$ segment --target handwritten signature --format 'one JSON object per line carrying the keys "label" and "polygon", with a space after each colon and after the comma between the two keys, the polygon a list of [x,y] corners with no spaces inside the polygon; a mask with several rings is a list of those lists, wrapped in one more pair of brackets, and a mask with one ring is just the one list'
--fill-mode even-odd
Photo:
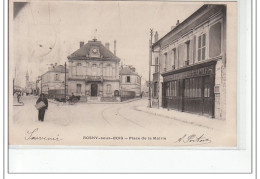
{"label": "handwritten signature", "polygon": [[38,140],[53,141],[60,141],[63,139],[59,138],[59,134],[58,133],[57,137],[50,137],[42,136],[38,136],[37,133],[39,129],[40,128],[37,128],[31,131],[28,130],[26,134],[27,136],[26,135],[25,140]]}
{"label": "handwritten signature", "polygon": [[211,140],[209,138],[205,137],[205,135],[203,134],[199,136],[198,136],[195,134],[193,134],[189,135],[185,134],[176,141],[175,142],[175,143],[179,142],[177,143],[199,143],[203,144],[207,143],[211,143]]}

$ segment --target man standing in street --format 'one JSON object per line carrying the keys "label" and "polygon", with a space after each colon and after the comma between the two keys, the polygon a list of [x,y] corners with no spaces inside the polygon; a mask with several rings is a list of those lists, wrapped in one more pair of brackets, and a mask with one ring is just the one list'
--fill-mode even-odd
{"label": "man standing in street", "polygon": [[45,106],[39,109],[38,112],[38,120],[43,122],[44,120],[45,110],[49,109],[48,108],[48,101],[44,94],[42,94],[44,93],[40,94],[40,96],[36,103],[37,104],[41,102],[42,102],[46,105]]}

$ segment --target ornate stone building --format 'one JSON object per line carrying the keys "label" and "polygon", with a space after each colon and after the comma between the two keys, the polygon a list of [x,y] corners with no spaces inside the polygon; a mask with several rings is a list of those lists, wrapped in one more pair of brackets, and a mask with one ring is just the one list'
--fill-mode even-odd
{"label": "ornate stone building", "polygon": [[158,34],[155,35],[155,42],[152,46],[153,54],[153,63],[159,66],[154,68],[153,79],[153,105],[180,111],[205,115],[219,119],[225,119],[226,101],[226,15],[226,6],[222,5],[204,5],[181,23],[177,22],[176,26],[168,33],[160,39],[158,39]]}
{"label": "ornate stone building", "polygon": [[114,96],[119,93],[119,65],[120,59],[108,49],[110,44],[106,43],[106,48],[99,40],[98,42],[96,38],[86,44],[84,42],[80,42],[80,48],[70,55],[68,57],[69,65],[68,90],[69,96],[73,93],[77,96],[81,96],[81,99],[85,98],[88,100],[95,100],[104,101],[109,98],[113,98],[117,100]]}

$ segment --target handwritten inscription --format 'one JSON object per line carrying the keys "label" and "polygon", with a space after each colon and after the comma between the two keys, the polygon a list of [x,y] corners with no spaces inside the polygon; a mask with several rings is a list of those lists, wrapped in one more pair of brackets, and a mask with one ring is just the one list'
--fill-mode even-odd
{"label": "handwritten inscription", "polygon": [[211,143],[211,140],[209,138],[205,137],[205,135],[203,134],[199,136],[198,136],[195,134],[193,134],[189,135],[185,134],[176,141],[174,142],[177,143],[204,143],[202,144],[207,143]]}
{"label": "handwritten inscription", "polygon": [[39,128],[37,128],[31,131],[28,130],[26,133],[25,141],[26,140],[35,140],[50,141],[60,141],[63,139],[59,138],[59,134],[55,137],[40,136],[37,134],[39,130]]}

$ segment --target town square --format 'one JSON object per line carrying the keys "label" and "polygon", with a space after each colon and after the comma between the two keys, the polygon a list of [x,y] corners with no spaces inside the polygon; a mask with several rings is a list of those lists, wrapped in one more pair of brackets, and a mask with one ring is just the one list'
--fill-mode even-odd
{"label": "town square", "polygon": [[[133,3],[129,2],[104,2],[102,8],[93,2],[79,3],[66,2],[62,3],[56,2],[14,2],[13,22],[11,26],[10,74],[9,99],[10,104],[9,133],[9,144],[32,145],[138,146],[214,146],[218,147],[231,146],[236,146],[236,118],[227,118],[230,112],[235,112],[236,94],[231,86],[235,84],[234,77],[234,71],[228,69],[229,60],[227,54],[227,6],[222,4],[212,4],[196,3],[192,4],[164,3],[158,2],[150,3],[146,13],[142,13],[146,7],[146,2]],[[136,19],[132,17],[131,13],[137,13]],[[171,12],[165,16],[164,11]],[[173,7],[177,11],[170,11]],[[185,12],[180,12],[185,7]]]}

